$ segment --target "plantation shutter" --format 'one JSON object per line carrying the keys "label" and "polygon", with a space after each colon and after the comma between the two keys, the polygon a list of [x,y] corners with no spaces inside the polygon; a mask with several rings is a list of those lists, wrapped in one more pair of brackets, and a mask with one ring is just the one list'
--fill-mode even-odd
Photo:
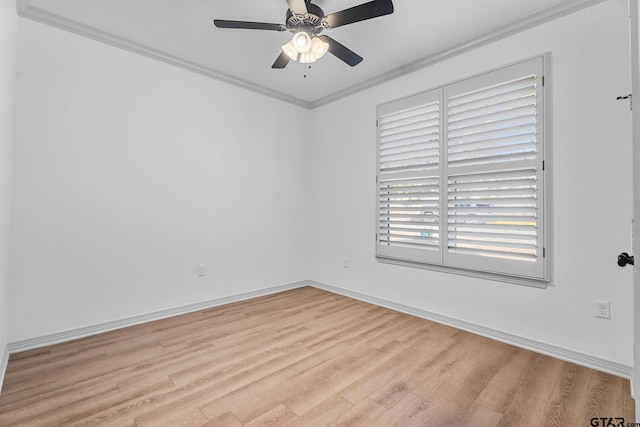
{"label": "plantation shutter", "polygon": [[501,279],[538,286],[549,279],[545,243],[545,171],[544,57],[541,56],[432,90],[378,106],[377,119],[376,255],[381,258],[433,265],[444,270]]}
{"label": "plantation shutter", "polygon": [[440,218],[441,140],[442,92],[438,90],[422,93],[405,99],[380,106],[378,112],[377,232],[377,255],[406,260],[439,262],[441,258]]}
{"label": "plantation shutter", "polygon": [[445,87],[446,111],[446,151],[447,207],[445,264],[462,268],[544,279],[543,218],[543,122],[542,57]]}

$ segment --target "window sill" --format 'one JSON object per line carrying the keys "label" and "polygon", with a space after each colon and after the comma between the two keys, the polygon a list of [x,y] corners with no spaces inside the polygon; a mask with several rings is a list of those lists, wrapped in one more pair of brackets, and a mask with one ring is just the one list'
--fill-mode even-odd
{"label": "window sill", "polygon": [[544,279],[538,279],[526,277],[503,275],[496,273],[485,272],[472,270],[468,270],[460,268],[410,261],[377,255],[376,259],[382,263],[422,269],[445,273],[454,274],[481,279],[519,285],[544,289],[549,285],[550,280]]}

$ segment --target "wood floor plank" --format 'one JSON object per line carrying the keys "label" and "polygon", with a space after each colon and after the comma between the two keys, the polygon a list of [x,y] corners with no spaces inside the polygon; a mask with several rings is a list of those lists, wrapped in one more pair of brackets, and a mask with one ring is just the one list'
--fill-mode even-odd
{"label": "wood floor plank", "polygon": [[473,405],[467,412],[460,421],[460,426],[469,427],[483,426],[484,427],[497,427],[503,418],[502,414],[496,411],[480,405]]}
{"label": "wood floor plank", "polygon": [[553,395],[549,396],[550,402],[545,422],[548,425],[556,425],[560,426],[569,425],[577,425],[587,419],[597,415],[595,411],[584,411],[592,403],[590,390],[591,370],[569,363],[564,364],[558,386]]}
{"label": "wood floor plank", "polygon": [[195,405],[191,406],[184,406],[173,409],[169,416],[163,417],[154,417],[152,420],[144,417],[135,417],[136,427],[165,427],[188,426],[200,426],[205,425],[210,421],[199,411],[198,406]]}
{"label": "wood floor plank", "polygon": [[291,421],[297,418],[296,414],[283,404],[279,404],[279,405],[266,412],[244,425],[248,427],[269,426],[278,427]]}
{"label": "wood floor plank", "polygon": [[[312,354],[307,357],[290,364],[286,368],[265,370],[262,375],[254,381],[243,385],[213,401],[201,407],[202,411],[210,420],[232,407],[233,412],[241,422],[246,423],[257,417],[261,411],[274,407],[277,401],[284,403],[283,399],[288,399],[293,393],[299,393],[303,391],[299,384],[307,385],[301,380],[302,376],[327,363],[333,363],[337,360],[341,360],[344,355],[349,353],[351,349],[348,345],[340,343],[327,349]],[[265,390],[271,391],[266,395]]]}
{"label": "wood floor plank", "polygon": [[202,427],[242,427],[242,423],[238,420],[232,412],[227,412],[222,414],[214,419],[201,426]]}
{"label": "wood floor plank", "polygon": [[34,404],[30,405],[28,411],[19,411],[3,412],[0,416],[0,425],[13,426],[55,426],[84,425],[86,422],[76,420],[78,414],[84,413],[92,410],[103,401],[119,394],[119,388],[106,384],[102,386],[90,389],[83,390],[82,394],[76,397],[71,401],[61,401],[56,398],[43,401],[38,405]]}
{"label": "wood floor plank", "polygon": [[458,345],[454,346],[447,356],[447,363],[440,364],[436,363],[432,364],[432,369],[427,370],[430,376],[429,380],[424,382],[412,381],[409,387],[413,393],[430,401],[433,396],[444,398],[464,408],[469,408],[476,400],[502,366],[517,350],[513,347],[478,336],[466,338],[466,334],[464,339],[460,339]]}
{"label": "wood floor plank", "polygon": [[412,394],[407,392],[392,406],[383,413],[378,421],[379,425],[396,426],[406,426],[423,425],[428,417],[428,412],[430,406],[428,402]]}
{"label": "wood floor plank", "polygon": [[146,381],[126,391],[113,396],[108,399],[104,399],[95,406],[89,411],[74,414],[75,419],[86,422],[88,426],[99,425],[102,427],[117,427],[123,425],[136,425],[132,415],[121,410],[132,402],[139,402],[143,401],[153,394],[158,393],[167,392],[175,386],[168,378],[163,380]]}
{"label": "wood floor plank", "polygon": [[443,425],[495,427],[499,426],[588,425],[591,417],[624,417],[626,422],[634,422],[634,403],[630,396],[630,381],[445,326],[314,288],[306,287],[199,311],[60,344],[11,355],[0,400],[0,426],[132,426],[223,426],[262,425],[293,426],[426,426]]}
{"label": "wood floor plank", "polygon": [[359,426],[372,426],[381,425],[377,422],[385,413],[386,409],[371,400],[365,399],[334,421],[329,424],[329,426],[334,427]]}
{"label": "wood floor plank", "polygon": [[276,348],[259,346],[250,350],[232,348],[232,350],[221,350],[216,348],[212,348],[197,357],[190,357],[187,364],[185,361],[178,361],[170,367],[164,370],[176,385],[183,386],[197,382],[203,379],[210,380],[214,378],[220,378],[221,369],[228,373],[233,372],[239,372],[250,369],[266,362],[279,358],[285,354],[285,353]]}
{"label": "wood floor plank", "polygon": [[537,354],[534,361],[525,372],[520,386],[508,404],[507,408],[502,412],[504,416],[499,425],[504,426],[525,425],[529,423],[533,425],[543,425],[548,413],[550,405],[550,396],[557,391],[564,368],[565,362]]}
{"label": "wood floor plank", "polygon": [[457,341],[447,338],[437,341],[426,338],[411,346],[405,351],[381,366],[370,374],[359,379],[338,393],[352,403],[356,404],[366,398],[370,399],[389,409],[408,392],[409,383],[415,380],[416,373],[433,364],[448,353]]}
{"label": "wood floor plank", "polygon": [[295,394],[292,399],[286,400],[286,405],[297,414],[301,416],[342,389],[373,370],[394,356],[406,350],[407,345],[397,342],[392,342],[378,351],[365,345],[357,346],[353,349],[362,349],[363,355],[356,354],[352,356],[345,354],[338,362],[326,364],[324,369],[314,373],[314,376],[306,380],[307,389],[302,393]]}
{"label": "wood floor plank", "polygon": [[384,333],[376,335],[365,341],[366,344],[375,348],[379,348],[391,341],[396,341],[411,345],[425,337],[429,334],[429,331],[433,329],[434,324],[430,322],[425,322],[421,319],[412,316],[400,314],[390,325],[389,329],[385,330]]}
{"label": "wood floor plank", "polygon": [[527,376],[522,373],[527,372],[534,364],[539,355],[533,352],[521,351],[515,351],[511,357],[504,361],[502,366],[478,397],[476,403],[502,413],[506,412],[514,400],[515,395],[519,392],[522,387],[526,387]]}
{"label": "wood floor plank", "polygon": [[283,425],[283,427],[319,426],[326,426],[343,415],[347,412],[352,409],[354,405],[339,396],[335,394],[314,408],[308,411],[303,415],[292,420]]}
{"label": "wood floor plank", "polygon": [[[166,393],[152,395],[140,404],[129,405],[128,410],[136,413],[135,419],[138,423],[152,425],[153,423],[172,419],[176,413],[178,414],[196,407],[200,408],[210,402],[231,394],[236,390],[261,379],[270,372],[285,369],[300,361],[317,354],[305,348],[293,352],[287,353],[277,358],[267,360],[246,370],[244,361],[230,361],[231,365],[221,366],[217,372],[198,379],[188,384],[177,386],[172,390]],[[225,410],[211,416],[205,414],[209,420],[229,410],[229,408],[225,408]]]}
{"label": "wood floor plank", "polygon": [[344,342],[350,345],[354,346],[366,341],[373,339],[381,334],[383,334],[391,328],[392,323],[398,316],[383,309],[379,311],[375,310],[367,311],[365,317],[358,323],[346,325],[341,329],[327,334],[322,338],[313,343],[309,343],[309,348],[313,350],[318,350],[332,345],[338,342]]}

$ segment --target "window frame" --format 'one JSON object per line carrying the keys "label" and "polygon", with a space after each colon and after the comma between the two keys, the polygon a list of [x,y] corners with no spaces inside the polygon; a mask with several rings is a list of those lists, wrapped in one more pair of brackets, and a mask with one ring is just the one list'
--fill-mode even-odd
{"label": "window frame", "polygon": [[[551,143],[550,136],[550,114],[551,110],[549,69],[550,53],[545,53],[414,94],[378,105],[376,115],[376,182],[375,257],[380,262],[444,272],[542,288],[546,287],[551,280],[550,233],[550,196],[551,180],[549,155]],[[530,74],[534,68],[537,81],[536,102],[540,104],[539,112],[540,117],[536,117],[536,178],[540,184],[535,193],[541,196],[536,200],[537,224],[539,231],[536,238],[538,251],[530,269],[522,268],[528,264],[522,262],[514,268],[498,259],[490,259],[493,268],[486,268],[486,257],[475,255],[450,254],[448,246],[448,223],[447,219],[448,211],[448,145],[447,134],[449,122],[447,104],[450,93],[462,93],[466,90],[485,88],[484,83],[501,84],[511,80],[512,76]],[[436,253],[419,259],[406,253],[398,248],[387,248],[381,243],[379,234],[381,221],[380,205],[381,187],[380,131],[378,127],[381,117],[404,106],[419,105],[421,99],[436,99],[440,99],[440,141],[439,164],[440,184],[439,247]],[[415,251],[428,252],[417,248]]]}

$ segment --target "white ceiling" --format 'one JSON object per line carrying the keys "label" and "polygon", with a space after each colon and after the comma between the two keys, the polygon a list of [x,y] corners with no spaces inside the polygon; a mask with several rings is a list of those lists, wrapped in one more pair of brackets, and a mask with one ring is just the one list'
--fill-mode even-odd
{"label": "white ceiling", "polygon": [[[215,28],[213,18],[274,23],[284,23],[288,6],[286,0],[18,0],[19,13],[23,16],[178,65],[197,72],[310,108],[321,105],[372,85],[422,67],[448,56],[503,37],[605,0],[394,0],[395,13],[389,15],[325,31],[333,38],[364,57],[364,62],[352,68],[329,54],[310,66],[291,62],[284,70],[273,70],[271,65],[280,53],[280,46],[291,39],[290,32],[225,29]],[[327,15],[362,3],[367,0],[313,0]]]}

